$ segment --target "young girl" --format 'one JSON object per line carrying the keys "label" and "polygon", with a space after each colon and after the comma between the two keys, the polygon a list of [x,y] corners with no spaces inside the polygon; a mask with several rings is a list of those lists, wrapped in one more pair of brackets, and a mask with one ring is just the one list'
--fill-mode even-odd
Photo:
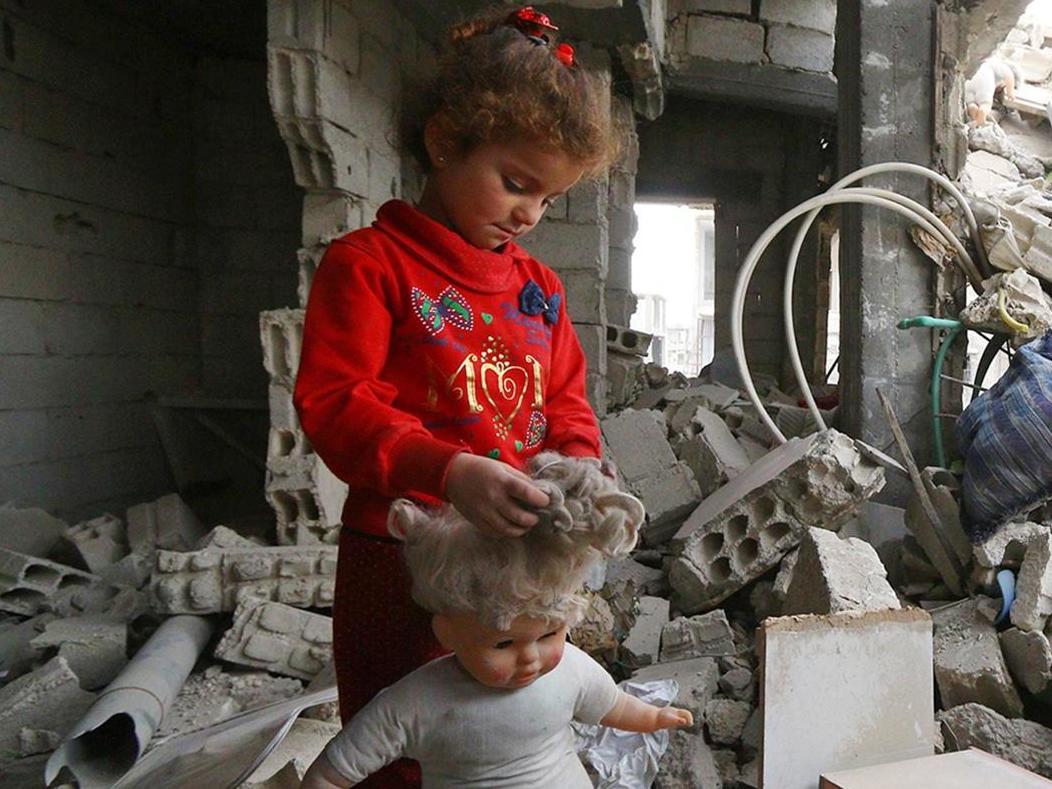
{"label": "young girl", "polygon": [[[605,88],[576,63],[572,47],[554,42],[555,28],[545,16],[527,8],[490,14],[452,28],[431,89],[422,93],[423,108],[405,141],[427,171],[426,185],[418,205],[393,200],[380,207],[374,225],[333,241],[316,273],[308,305],[295,399],[305,433],[330,468],[350,485],[341,535],[334,610],[335,656],[342,714],[346,721],[382,689],[445,651],[432,633],[429,615],[414,605],[398,545],[385,533],[386,514],[396,496],[430,505],[451,501],[480,531],[518,537],[538,522],[531,510],[549,501],[521,470],[530,457],[546,447],[571,456],[599,458],[598,426],[584,394],[585,361],[566,310],[564,290],[557,276],[514,242],[538,223],[548,206],[583,177],[605,168],[617,151]],[[417,772],[403,763],[371,777],[363,787],[418,786]]]}
{"label": "young girl", "polygon": [[403,540],[415,600],[433,614],[433,627],[439,641],[454,654],[431,661],[380,693],[333,739],[305,776],[302,789],[347,789],[403,753],[420,759],[425,787],[491,787],[495,789],[590,789],[591,783],[575,752],[570,720],[644,732],[692,724],[688,710],[655,707],[618,690],[608,673],[587,655],[566,642],[566,628],[579,620],[588,603],[579,592],[587,572],[598,556],[625,556],[635,543],[644,510],[637,499],[622,492],[593,465],[546,452],[530,463],[538,484],[551,498],[540,513],[542,522],[519,539],[496,538],[478,529],[452,509],[431,515],[402,500],[391,508],[391,531]]}

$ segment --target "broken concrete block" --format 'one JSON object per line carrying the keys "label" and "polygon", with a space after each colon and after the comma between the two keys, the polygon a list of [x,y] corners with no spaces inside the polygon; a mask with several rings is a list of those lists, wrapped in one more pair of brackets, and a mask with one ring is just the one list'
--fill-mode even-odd
{"label": "broken concrete block", "polygon": [[[915,608],[874,612],[850,612],[825,616],[798,616],[767,619],[758,631],[757,650],[761,665],[762,785],[782,789],[815,789],[818,774],[833,767],[844,768],[932,754],[934,738],[931,620],[928,614]],[[880,732],[879,736],[860,736],[860,732]]]}
{"label": "broken concrete block", "polygon": [[286,736],[242,785],[243,789],[282,789],[286,786],[299,787],[307,770],[328,743],[341,729],[341,725],[301,717],[296,720]]}
{"label": "broken concrete block", "polygon": [[670,605],[667,599],[656,597],[644,596],[639,599],[639,610],[634,624],[625,640],[619,646],[619,661],[628,668],[638,668],[658,662],[661,645],[662,629],[668,621]]}
{"label": "broken concrete block", "polygon": [[158,549],[173,551],[189,551],[207,531],[178,494],[169,494],[151,502],[139,504],[129,508],[126,513],[128,542],[132,551],[141,555],[150,556]]}
{"label": "broken concrete block", "polygon": [[799,548],[795,548],[784,555],[780,565],[772,586],[772,593],[775,599],[780,605],[784,604],[785,599],[792,582],[792,579],[796,564],[799,558]]}
{"label": "broken concrete block", "polygon": [[318,455],[310,454],[302,457],[289,457],[269,460],[266,478],[266,498],[276,513],[278,542],[287,545],[336,544],[342,522],[342,511],[349,487],[331,472]]}
{"label": "broken concrete block", "polygon": [[934,625],[933,648],[934,672],[943,706],[947,709],[971,702],[980,703],[1015,718],[1022,714],[1022,702],[1009,674],[999,643],[996,628],[979,610],[984,598],[970,598],[932,612]]}
{"label": "broken concrete block", "polygon": [[64,658],[72,671],[76,674],[84,690],[96,690],[108,685],[120,672],[128,662],[127,651],[127,624],[98,615],[88,615],[71,618],[57,619],[47,623],[43,632],[32,640],[31,647],[43,651],[54,650],[57,655]]}
{"label": "broken concrete block", "polygon": [[655,789],[723,789],[722,780],[710,745],[702,737],[682,729],[677,729],[670,732],[668,748],[660,759],[658,774],[653,785]]}
{"label": "broken concrete block", "polygon": [[984,542],[973,546],[973,555],[976,563],[984,567],[1018,569],[1022,564],[1028,544],[1034,537],[1049,531],[1049,526],[1039,523],[1023,522],[1005,524]]}
{"label": "broken concrete block", "polygon": [[59,612],[70,610],[70,600],[77,592],[94,588],[103,591],[110,588],[101,578],[57,563],[27,555],[0,549],[0,610],[28,616],[32,616],[43,610],[51,610]]}
{"label": "broken concrete block", "polygon": [[999,634],[1000,642],[1005,661],[1013,678],[1029,692],[1033,694],[1043,694],[1052,682],[1052,648],[1046,635],[1042,632],[1021,630],[1017,628],[1011,628]]}
{"label": "broken concrete block", "polygon": [[54,731],[47,729],[23,728],[18,733],[19,758],[24,758],[35,755],[50,752],[56,749],[61,741],[61,735]]}
{"label": "broken concrete block", "polygon": [[42,558],[47,556],[68,527],[65,522],[38,508],[18,508],[9,502],[0,506],[0,548],[28,555]]}
{"label": "broken concrete block", "polygon": [[43,661],[40,651],[32,645],[32,640],[43,632],[47,624],[57,618],[55,614],[43,613],[22,622],[0,629],[0,680],[8,682],[34,668]]}
{"label": "broken concrete block", "polygon": [[602,432],[627,489],[641,500],[646,510],[648,524],[644,532],[648,544],[653,544],[666,536],[669,529],[661,527],[673,527],[700,499],[700,492],[690,469],[676,458],[668,442],[666,425],[663,415],[655,411],[639,411],[630,409],[604,419],[601,423]]}
{"label": "broken concrete block", "polygon": [[675,592],[673,603],[683,612],[692,613],[711,608],[752,580],[770,570],[790,548],[795,546],[804,530],[812,525],[834,529],[854,515],[857,505],[883,487],[883,469],[860,453],[852,439],[832,429],[803,439],[793,439],[774,450],[711,495],[697,507],[675,536],[672,547],[678,555],[670,567],[670,581]]}
{"label": "broken concrete block", "polygon": [[803,614],[833,614],[845,611],[872,611],[901,608],[899,600],[886,578],[886,572],[874,548],[867,543],[856,538],[841,539],[834,533],[824,529],[810,528],[803,534],[791,584],[782,607],[782,615]]}
{"label": "broken concrete block", "polygon": [[605,583],[612,586],[624,582],[631,582],[636,594],[645,595],[667,596],[667,580],[664,572],[660,569],[642,564],[631,557],[623,557],[608,561],[606,565]]}
{"label": "broken concrete block", "polygon": [[709,409],[698,406],[692,416],[692,424],[698,432],[679,447],[679,458],[691,468],[703,496],[708,496],[719,487],[745,470],[751,463],[747,454],[723,420]]}
{"label": "broken concrete block", "polygon": [[734,750],[727,748],[713,749],[713,759],[719,773],[723,786],[736,786],[738,782],[739,772],[737,761],[737,755]]}
{"label": "broken concrete block", "polygon": [[1022,630],[1039,631],[1043,630],[1050,614],[1052,614],[1052,531],[1047,530],[1037,535],[1028,543],[1025,554],[1016,582],[1016,597],[1011,608],[1011,623]]}
{"label": "broken concrete block", "polygon": [[275,602],[261,602],[247,597],[237,606],[231,628],[224,634],[214,652],[215,657],[226,661],[261,669],[274,673],[310,680],[332,659],[332,621],[330,617],[312,613]]}
{"label": "broken concrete block", "polygon": [[[962,594],[964,577],[962,571],[970,559],[971,545],[961,526],[958,504],[952,493],[952,488],[943,481],[953,477],[943,469],[927,468],[921,472],[920,488],[916,488],[907,503],[905,515],[905,524],[940,575],[945,585],[956,594]],[[930,503],[937,519],[934,523],[927,513],[925,499]]]}
{"label": "broken concrete block", "polygon": [[67,555],[75,559],[67,562],[93,573],[97,573],[121,560],[128,554],[129,548],[124,523],[118,518],[110,514],[105,514],[100,517],[77,524],[66,530],[56,549],[64,559]]}
{"label": "broken concrete block", "polygon": [[644,358],[648,353],[654,335],[633,329],[607,323],[606,328],[606,340],[608,348],[624,354],[635,355]]}
{"label": "broken concrete block", "polygon": [[300,352],[302,341],[305,309],[280,309],[260,313],[260,333],[264,366],[273,383],[279,384],[291,391],[294,387],[295,376],[298,369]]}
{"label": "broken concrete block", "polygon": [[721,676],[719,683],[719,688],[722,693],[731,699],[748,703],[752,705],[756,692],[756,685],[754,673],[747,668],[734,668]]}
{"label": "broken concrete block", "polygon": [[704,709],[708,702],[716,694],[720,673],[715,659],[705,657],[667,663],[660,663],[639,669],[632,674],[632,680],[642,682],[670,679],[677,681],[679,689],[678,694],[672,705],[690,710],[695,722],[689,731],[700,732],[704,721]]}
{"label": "broken concrete block", "polygon": [[736,650],[731,630],[724,610],[718,610],[691,617],[679,617],[666,624],[661,633],[661,662],[667,662],[699,657],[711,657],[735,654]]}
{"label": "broken concrete block", "polygon": [[1014,764],[1048,778],[1052,778],[1052,730],[1034,722],[1020,719],[1007,719],[995,711],[978,703],[966,703],[938,713],[947,750],[961,750],[976,748],[999,757]]}
{"label": "broken concrete block", "polygon": [[728,745],[735,744],[741,737],[745,725],[752,711],[752,706],[745,702],[718,698],[710,700],[706,705],[705,710],[706,727],[713,742]]}
{"label": "broken concrete block", "polygon": [[598,655],[617,647],[617,637],[618,621],[610,604],[600,595],[593,593],[587,593],[589,604],[581,621],[570,630],[571,642],[590,655]]}
{"label": "broken concrete block", "polygon": [[234,530],[224,525],[217,525],[194,546],[194,550],[202,550],[207,548],[222,549],[252,549],[263,546],[259,543],[240,534]]}
{"label": "broken concrete block", "polygon": [[991,195],[1001,190],[1018,184],[1023,178],[1017,167],[1010,161],[1000,156],[984,151],[973,151],[968,154],[965,164],[964,173],[971,185],[970,191],[979,196]]}
{"label": "broken concrete block", "polygon": [[218,550],[212,548],[190,552],[159,551],[152,586],[153,602],[156,610],[163,613],[211,613],[234,610],[243,598],[254,596],[300,608],[315,607],[327,608],[332,606],[337,550],[335,546],[281,546],[246,549]]}
{"label": "broken concrete block", "polygon": [[99,577],[114,586],[135,589],[141,589],[149,579],[152,572],[153,564],[150,558],[132,552],[115,563],[102,568],[98,572]]}
{"label": "broken concrete block", "polygon": [[0,718],[0,764],[7,764],[18,758],[20,750],[20,732],[24,729],[45,729],[63,735],[80,719],[94,701],[95,696],[81,689],[77,676],[71,670],[63,657],[55,657],[39,669],[23,676],[0,689],[0,709],[4,710]]}

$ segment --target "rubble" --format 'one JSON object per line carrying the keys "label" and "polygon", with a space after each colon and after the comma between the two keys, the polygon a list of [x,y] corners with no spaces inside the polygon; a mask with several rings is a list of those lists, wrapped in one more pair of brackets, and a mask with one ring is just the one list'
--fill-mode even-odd
{"label": "rubble", "polygon": [[982,704],[1011,717],[1022,716],[1023,705],[1003,658],[995,626],[980,612],[980,606],[986,598],[979,597],[965,600],[931,612],[934,625],[933,648],[934,671],[943,707],[947,709],[972,702]]}
{"label": "rubble", "polygon": [[288,734],[275,749],[241,786],[245,789],[298,789],[309,766],[329,742],[342,729],[340,725],[301,717],[294,722]]}
{"label": "rubble", "polygon": [[44,631],[29,642],[31,648],[41,653],[53,651],[66,660],[70,668],[78,676],[82,689],[93,690],[102,688],[115,678],[127,663],[127,624],[99,615],[85,615],[72,618],[51,620],[44,625]]}
{"label": "rubble", "polygon": [[973,551],[976,563],[983,567],[990,568],[1006,567],[1017,570],[1022,564],[1027,545],[1036,536],[1048,531],[1048,527],[1036,522],[1008,523],[983,542],[975,545]]}
{"label": "rubble", "polygon": [[1030,693],[1036,695],[1045,694],[1052,682],[1052,648],[1046,635],[1037,631],[1026,631],[1015,628],[1011,628],[999,634],[1000,645],[1011,676]]}
{"label": "rubble", "polygon": [[622,664],[629,668],[639,668],[659,662],[663,628],[669,620],[669,600],[657,597],[643,596],[639,600],[639,609],[635,622],[628,635],[619,647],[619,658]]}
{"label": "rubble", "polygon": [[781,611],[783,616],[798,614],[833,614],[845,611],[871,611],[901,608],[899,599],[886,579],[886,572],[876,552],[870,544],[856,538],[841,539],[834,533],[823,529],[809,528],[803,534],[792,578]]}
{"label": "rubble", "polygon": [[330,617],[312,613],[279,603],[269,602],[260,603],[257,599],[249,597],[241,601],[234,613],[234,624],[223,636],[213,653],[216,657],[226,661],[306,680],[312,679],[332,658],[332,621]]}
{"label": "rubble", "polygon": [[42,558],[47,556],[68,528],[66,523],[38,508],[18,508],[9,502],[0,506],[0,549]]}
{"label": "rubble", "polygon": [[709,609],[774,566],[785,552],[796,545],[803,530],[814,524],[834,529],[852,516],[858,504],[883,486],[883,469],[861,455],[851,438],[831,430],[805,438],[791,440],[773,451],[704,501],[690,516],[673,539],[673,548],[678,554],[670,569],[670,580],[675,591],[674,603],[687,614]]}
{"label": "rubble", "polygon": [[705,718],[707,729],[713,741],[720,744],[733,745],[741,738],[745,725],[752,711],[752,706],[746,702],[717,698],[709,701],[705,707]]}
{"label": "rubble", "polygon": [[1016,582],[1016,597],[1010,612],[1012,624],[1023,630],[1034,631],[1043,630],[1050,614],[1052,614],[1052,531],[1046,528],[1028,542],[1022,564]]}
{"label": "rubble", "polygon": [[128,542],[133,553],[151,557],[157,549],[180,551],[189,551],[207,531],[190,509],[177,494],[169,494],[151,502],[132,506],[126,513]]}
{"label": "rubble", "polygon": [[708,496],[718,488],[744,471],[750,463],[749,457],[721,418],[703,406],[697,406],[690,422],[698,431],[678,447],[678,457],[691,468],[703,496]]}
{"label": "rubble", "polygon": [[667,623],[661,631],[661,663],[699,657],[712,657],[735,654],[736,649],[725,611],[717,610],[705,614],[689,617],[679,617]]}
{"label": "rubble", "polygon": [[71,557],[67,563],[96,574],[124,558],[129,552],[127,536],[123,522],[111,514],[105,514],[97,518],[69,527],[64,533],[56,550],[62,555]]}
{"label": "rubble", "polygon": [[1032,721],[1004,717],[994,710],[977,703],[967,703],[942,712],[937,715],[948,748],[955,750],[978,748],[1045,777],[1052,778],[1052,730]]}
{"label": "rubble", "polygon": [[689,730],[699,732],[703,724],[705,707],[718,691],[719,669],[714,658],[696,658],[669,663],[660,663],[639,669],[632,674],[632,680],[640,682],[669,679],[675,680],[679,688],[678,695],[672,704],[690,711],[694,718],[694,726]]}
{"label": "rubble", "polygon": [[31,617],[42,611],[71,612],[75,607],[74,597],[80,592],[97,592],[105,597],[116,593],[99,577],[58,563],[0,548],[0,610]]}

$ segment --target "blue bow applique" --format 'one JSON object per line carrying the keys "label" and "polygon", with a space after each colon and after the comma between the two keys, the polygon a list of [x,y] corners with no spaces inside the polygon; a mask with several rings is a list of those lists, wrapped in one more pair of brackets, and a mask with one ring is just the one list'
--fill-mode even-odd
{"label": "blue bow applique", "polygon": [[558,322],[561,297],[560,293],[553,293],[549,298],[533,280],[528,280],[520,293],[519,304],[521,312],[531,316],[543,314],[545,322],[553,325]]}

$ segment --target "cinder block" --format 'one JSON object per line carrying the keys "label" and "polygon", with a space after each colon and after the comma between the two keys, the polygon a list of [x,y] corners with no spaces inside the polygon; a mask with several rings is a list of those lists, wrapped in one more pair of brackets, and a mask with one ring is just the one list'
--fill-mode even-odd
{"label": "cinder block", "polygon": [[69,610],[69,600],[79,591],[93,588],[98,589],[109,588],[101,578],[57,563],[12,551],[0,549],[0,610],[31,617],[43,610]]}
{"label": "cinder block", "polygon": [[736,650],[731,629],[724,611],[719,610],[691,617],[679,617],[669,622],[661,631],[661,662],[668,662],[700,657],[716,657],[736,654]]}
{"label": "cinder block", "polygon": [[720,13],[746,15],[751,15],[751,0],[669,0],[668,8],[670,17],[680,13]]}
{"label": "cinder block", "polygon": [[336,189],[361,197],[368,195],[369,184],[367,147],[363,141],[350,132],[324,120],[310,120],[282,117],[277,117],[277,125],[288,149],[297,185],[309,189],[329,190]]}
{"label": "cinder block", "polygon": [[650,545],[652,531],[660,534],[662,527],[673,525],[696,505],[700,498],[700,493],[689,469],[676,458],[668,442],[665,423],[663,415],[655,411],[627,410],[601,420],[601,430],[627,488],[643,502],[647,515],[646,539]]}
{"label": "cinder block", "polygon": [[947,709],[971,702],[982,704],[1009,717],[1021,717],[1023,713],[1022,702],[1009,673],[1000,647],[996,626],[981,612],[980,607],[988,598],[978,597],[964,600],[955,605],[931,612],[934,625],[933,648],[934,673],[943,707]]}
{"label": "cinder block", "polygon": [[55,650],[58,656],[65,659],[85,690],[93,690],[105,687],[116,677],[128,662],[127,651],[127,624],[98,614],[50,621],[43,632],[32,640],[31,645],[40,651]]}
{"label": "cinder block", "polygon": [[212,548],[191,552],[159,551],[152,586],[154,608],[161,613],[189,613],[200,614],[234,610],[242,599],[253,596],[301,608],[316,607],[327,608],[332,606],[337,547],[327,546],[289,546],[220,550]]}
{"label": "cinder block", "polygon": [[780,23],[815,30],[831,36],[835,33],[837,8],[835,0],[762,0],[760,8],[760,18],[764,21]]}
{"label": "cinder block", "polygon": [[605,221],[601,223],[575,224],[567,222],[546,221],[541,223],[527,236],[523,238],[523,245],[533,256],[556,270],[565,281],[564,271],[587,271],[600,280],[605,280],[607,271],[608,231]]}
{"label": "cinder block", "polygon": [[169,494],[154,501],[130,507],[126,512],[128,541],[132,551],[141,555],[149,556],[157,549],[185,551],[192,549],[208,531],[178,494]]}
{"label": "cinder block", "polygon": [[294,388],[295,376],[298,369],[300,352],[302,342],[304,313],[304,309],[284,309],[260,312],[260,334],[263,352],[263,362],[273,384],[279,384],[290,390]]}
{"label": "cinder block", "polygon": [[612,288],[608,286],[605,293],[605,297],[608,320],[615,323],[623,325],[630,323],[632,317],[636,311],[638,299],[630,289]]}
{"label": "cinder block", "polygon": [[842,539],[826,529],[809,528],[802,537],[794,571],[781,612],[783,616],[798,614],[833,614],[848,611],[873,611],[902,608],[899,600],[886,578],[886,571],[875,550],[868,542],[855,538]]}
{"label": "cinder block", "polygon": [[625,354],[636,355],[640,357],[645,357],[649,351],[653,336],[644,332],[609,323],[606,328],[606,342],[609,349]]}
{"label": "cinder block", "polygon": [[342,510],[348,489],[346,483],[336,477],[315,453],[303,456],[271,457],[268,461],[266,496],[276,514],[278,540],[280,544],[305,545],[320,543],[335,544],[342,521]]}
{"label": "cinder block", "polygon": [[1024,522],[1006,524],[983,543],[974,546],[973,551],[976,563],[983,567],[990,568],[1006,567],[1012,569],[1018,569],[1023,562],[1027,546],[1033,538],[1048,532],[1048,527],[1039,523]]}
{"label": "cinder block", "polygon": [[572,321],[576,323],[605,324],[607,320],[605,297],[605,290],[602,280],[596,277],[594,272],[573,270],[559,272],[566,292],[566,309]]}
{"label": "cinder block", "polygon": [[687,55],[710,60],[744,63],[761,63],[764,58],[765,29],[762,25],[743,20],[709,15],[690,15],[687,20]]}
{"label": "cinder block", "polygon": [[884,484],[883,468],[862,455],[852,439],[832,429],[803,439],[793,439],[773,450],[710,496],[694,511],[675,536],[673,550],[678,554],[670,569],[670,580],[675,591],[674,602],[685,613],[702,611],[712,607],[777,564],[784,553],[797,544],[803,531],[810,526],[835,529],[851,518],[860,503],[878,491]]}
{"label": "cinder block", "polygon": [[349,194],[336,190],[331,191],[310,191],[304,195],[302,217],[302,242],[306,248],[316,244],[328,244],[331,240],[348,232],[362,227],[361,203]]}
{"label": "cinder block", "polygon": [[314,275],[325,251],[326,247],[319,244],[302,248],[297,251],[298,271],[298,280],[297,295],[300,308],[306,307]]}
{"label": "cinder block", "polygon": [[223,636],[214,652],[215,657],[238,664],[267,670],[273,673],[310,680],[332,659],[332,621],[330,617],[305,611],[275,602],[262,602],[246,597],[236,608],[232,626]]}
{"label": "cinder block", "polygon": [[[745,451],[720,417],[703,406],[695,406],[693,400],[689,400],[680,406],[680,410],[693,408],[694,412],[691,418],[690,430],[696,433],[678,448],[678,457],[690,467],[703,496],[710,495],[721,486],[745,471],[751,463]],[[672,420],[680,414],[678,410]]]}
{"label": "cinder block", "polygon": [[604,327],[600,325],[580,323],[575,323],[574,327],[587,361],[588,370],[604,376],[607,372],[607,348]]}
{"label": "cinder block", "polygon": [[98,573],[105,568],[118,562],[128,554],[129,550],[126,531],[123,521],[109,513],[97,518],[74,525],[67,530],[63,538],[65,545],[64,549],[77,558],[78,565],[93,573]]}
{"label": "cinder block", "polygon": [[607,384],[606,391],[607,403],[610,410],[618,410],[622,409],[634,400],[643,389],[643,360],[637,356],[608,351],[607,358]]}
{"label": "cinder block", "polygon": [[604,220],[607,213],[608,201],[608,182],[606,177],[602,177],[580,182],[570,189],[567,195],[568,207],[568,221],[572,223],[598,223]]}
{"label": "cinder block", "polygon": [[818,31],[776,24],[770,24],[767,31],[766,51],[773,64],[791,68],[823,73],[832,71],[834,51],[834,40],[832,36]]}
{"label": "cinder block", "polygon": [[270,0],[267,5],[268,45],[291,49],[316,50],[351,74],[358,72],[361,46],[359,23],[346,4],[333,0]]}

